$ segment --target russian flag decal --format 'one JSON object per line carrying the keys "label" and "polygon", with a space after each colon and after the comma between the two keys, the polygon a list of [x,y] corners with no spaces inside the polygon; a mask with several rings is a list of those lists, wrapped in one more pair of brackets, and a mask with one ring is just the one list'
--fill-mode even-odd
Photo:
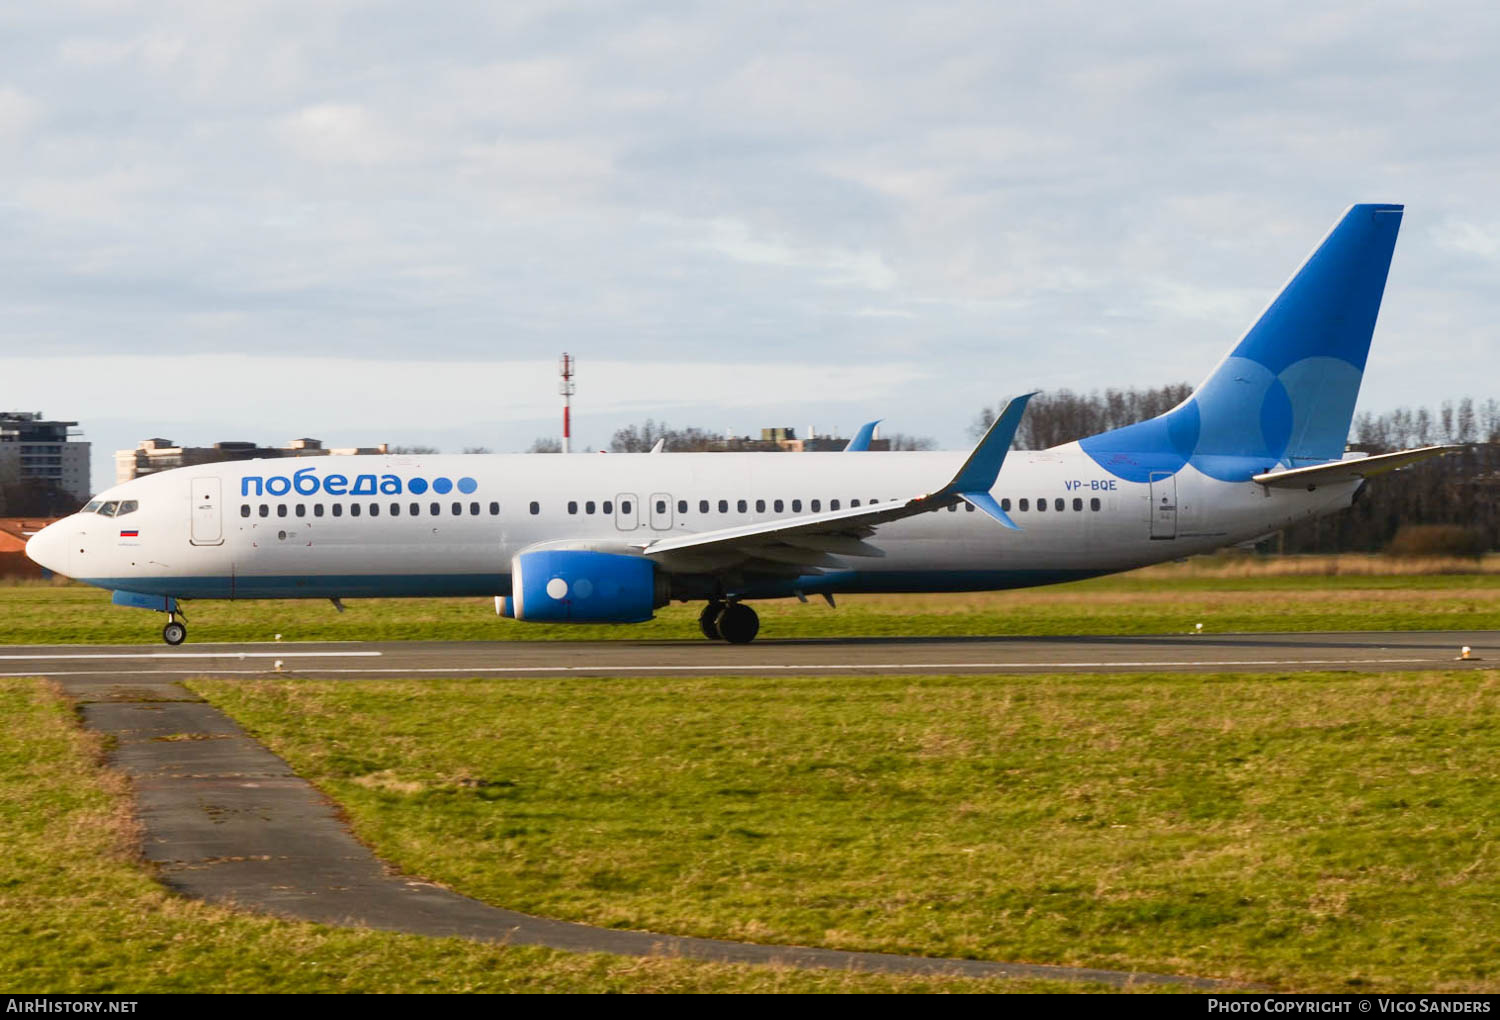
{"label": "russian flag decal", "polygon": [[121,538],[133,538],[138,537],[138,530],[121,530],[119,534]]}

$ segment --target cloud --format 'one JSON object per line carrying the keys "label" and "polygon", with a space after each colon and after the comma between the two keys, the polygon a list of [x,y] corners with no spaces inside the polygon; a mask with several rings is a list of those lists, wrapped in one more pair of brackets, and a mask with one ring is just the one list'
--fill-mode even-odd
{"label": "cloud", "polygon": [[342,103],[320,103],[302,108],[279,118],[273,124],[273,133],[300,157],[316,162],[339,164],[374,165],[385,163],[408,154],[411,149],[384,121],[380,115],[358,104]]}

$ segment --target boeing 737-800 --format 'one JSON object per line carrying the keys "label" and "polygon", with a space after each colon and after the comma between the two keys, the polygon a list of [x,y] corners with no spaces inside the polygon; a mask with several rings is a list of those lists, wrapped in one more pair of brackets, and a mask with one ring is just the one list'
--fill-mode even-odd
{"label": "boeing 737-800", "polygon": [[168,644],[185,639],[178,600],[466,596],[495,596],[498,611],[519,621],[640,623],[671,600],[703,601],[703,634],[743,644],[759,630],[752,600],[859,592],[948,592],[1016,588],[1091,577],[1236,544],[1350,505],[1370,476],[1446,450],[1438,446],[1358,459],[1345,458],[1346,441],[1402,215],[1402,206],[1363,204],[1348,209],[1257,320],[1187,400],[1159,417],[1042,451],[1008,452],[1029,395],[1011,400],[969,453],[641,454],[598,456],[370,456],[219,463],[177,469],[119,484],[31,538],[26,552],[50,570],[114,591],[115,603],[166,612]]}

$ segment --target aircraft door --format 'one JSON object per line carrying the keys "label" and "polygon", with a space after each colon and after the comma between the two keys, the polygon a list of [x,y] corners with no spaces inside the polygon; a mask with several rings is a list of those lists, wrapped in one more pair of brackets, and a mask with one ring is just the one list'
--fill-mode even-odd
{"label": "aircraft door", "polygon": [[671,495],[667,493],[653,493],[650,498],[649,511],[650,526],[655,530],[670,530],[673,525],[673,512]]}
{"label": "aircraft door", "polygon": [[626,531],[635,530],[639,524],[639,518],[638,501],[636,495],[631,493],[622,493],[617,495],[615,506],[615,521],[618,530]]}
{"label": "aircraft door", "polygon": [[1176,479],[1174,474],[1162,472],[1153,472],[1150,477],[1151,523],[1150,538],[1154,540],[1165,539],[1175,539],[1177,534],[1177,514]]}
{"label": "aircraft door", "polygon": [[190,482],[191,504],[191,545],[218,545],[223,543],[221,515],[220,478],[195,478]]}

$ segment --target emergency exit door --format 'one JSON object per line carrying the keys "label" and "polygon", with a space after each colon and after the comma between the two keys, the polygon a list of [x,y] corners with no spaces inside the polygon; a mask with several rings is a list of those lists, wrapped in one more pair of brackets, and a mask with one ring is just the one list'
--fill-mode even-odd
{"label": "emergency exit door", "polygon": [[191,505],[191,545],[217,545],[223,542],[221,513],[220,478],[194,478],[190,483]]}

